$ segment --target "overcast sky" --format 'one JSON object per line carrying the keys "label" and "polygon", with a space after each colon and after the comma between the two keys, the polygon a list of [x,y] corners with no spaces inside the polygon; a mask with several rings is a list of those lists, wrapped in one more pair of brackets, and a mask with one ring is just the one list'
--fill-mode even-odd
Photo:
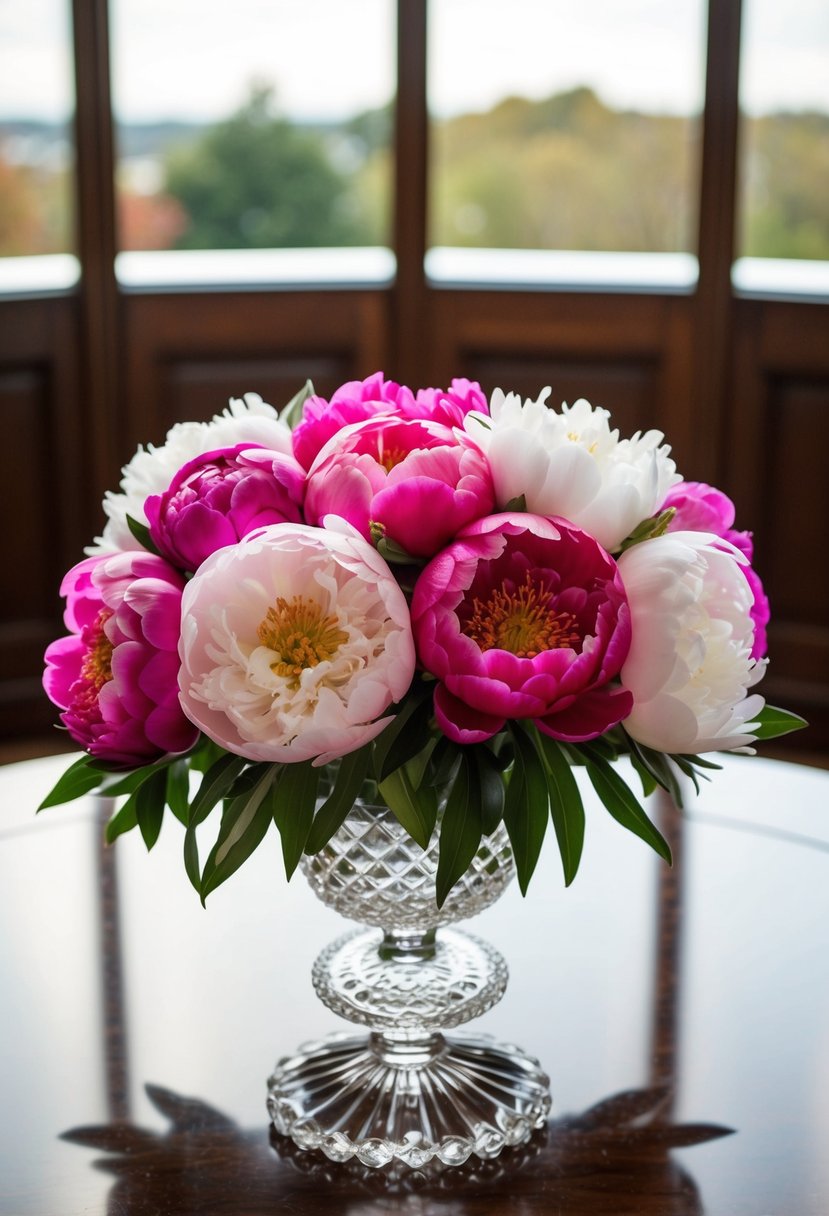
{"label": "overcast sky", "polygon": [[[282,111],[300,118],[344,117],[388,101],[394,89],[394,5],[387,0],[112,0],[113,80],[117,115],[128,122],[169,117],[208,119],[226,115],[241,103],[253,79],[274,82]],[[591,84],[610,104],[683,113],[699,108],[702,96],[704,25],[702,0],[437,0],[431,0],[430,98],[433,111],[442,115],[486,108],[508,93],[539,97],[582,83]],[[744,0],[746,34],[742,81],[743,103],[751,111],[812,106],[829,110],[829,2],[821,0]],[[68,0],[0,0],[0,114],[58,118],[71,107],[71,73],[68,52]]]}

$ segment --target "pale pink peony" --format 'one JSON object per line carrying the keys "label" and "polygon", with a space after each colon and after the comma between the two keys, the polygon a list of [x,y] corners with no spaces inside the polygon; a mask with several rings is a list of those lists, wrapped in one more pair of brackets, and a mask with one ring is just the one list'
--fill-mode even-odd
{"label": "pale pink peony", "polygon": [[632,627],[632,646],[621,673],[622,683],[633,695],[633,707],[624,727],[636,741],[662,752],[692,755],[708,751],[737,749],[753,742],[752,722],[765,704],[762,696],[747,693],[764,673],[766,663],[753,660],[752,592],[744,575],[745,557],[726,541],[712,533],[688,531],[667,534],[633,546],[619,558],[619,568],[628,594]]}
{"label": "pale pink peony", "polygon": [[[680,482],[670,490],[660,509],[673,508],[676,513],[668,528],[669,532],[690,530],[709,532],[726,540],[740,550],[750,564],[753,558],[753,540],[751,532],[734,530],[735,506],[731,499],[721,491],[705,483],[693,482]],[[754,626],[754,637],[751,654],[752,659],[763,658],[767,652],[767,627],[770,617],[770,606],[761,581],[751,565],[742,566],[742,571],[750,587],[753,599],[751,615]]]}
{"label": "pale pink peony", "polygon": [[73,739],[96,758],[133,768],[172,754],[187,752],[195,743],[199,733],[183,714],[178,701],[178,647],[183,577],[161,558],[144,552],[91,556],[73,567],[64,578],[60,592],[68,599],[64,617],[70,635],[51,643],[45,655],[44,687],[50,699],[64,711],[60,717]]}
{"label": "pale pink peony", "polygon": [[208,557],[186,587],[183,599],[180,692],[185,713],[212,739],[226,749],[255,761],[290,762],[312,759],[319,766],[356,749],[377,735],[392,718],[383,715],[410,687],[415,660],[408,605],[387,564],[370,544],[339,519],[331,518],[324,529],[287,523],[267,527]]}
{"label": "pale pink peony", "polygon": [[302,419],[293,432],[293,452],[304,468],[309,469],[324,445],[344,427],[385,412],[401,419],[424,418],[450,425],[459,425],[468,410],[488,411],[486,398],[478,384],[464,379],[454,379],[449,389],[420,389],[415,396],[408,387],[384,379],[382,372],[377,372],[363,381],[351,381],[338,388],[329,400],[318,396],[309,397],[304,404]]}
{"label": "pale pink peony", "polygon": [[437,723],[450,738],[465,745],[489,739],[511,719],[532,719],[542,731],[561,740],[582,741],[597,737],[624,718],[633,702],[630,694],[614,686],[630,645],[630,625],[624,587],[613,559],[589,535],[563,520],[508,512],[474,522],[428,564],[416,582],[412,605],[412,620],[419,661],[439,681],[434,698]]}
{"label": "pale pink peony", "polygon": [[493,488],[487,462],[476,446],[463,434],[437,422],[418,419],[401,420],[384,414],[344,428],[322,449],[308,473],[305,507],[307,521],[318,524],[329,514],[338,514],[356,527],[367,540],[378,531],[416,557],[431,557],[466,524],[491,512],[494,503]]}
{"label": "pale pink peony", "polygon": [[183,570],[194,571],[216,549],[233,544],[250,532],[273,523],[302,521],[301,506],[304,489],[304,471],[292,457],[265,449],[240,445],[209,452],[195,458],[178,471],[163,494],[150,496],[144,505],[152,540],[160,552]]}

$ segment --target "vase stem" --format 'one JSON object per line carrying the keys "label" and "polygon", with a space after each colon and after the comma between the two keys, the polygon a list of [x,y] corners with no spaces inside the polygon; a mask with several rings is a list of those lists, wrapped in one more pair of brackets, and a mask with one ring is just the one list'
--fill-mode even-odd
{"label": "vase stem", "polygon": [[436,928],[431,928],[426,930],[404,929],[385,931],[381,942],[378,947],[378,953],[381,960],[415,964],[433,959],[436,952]]}

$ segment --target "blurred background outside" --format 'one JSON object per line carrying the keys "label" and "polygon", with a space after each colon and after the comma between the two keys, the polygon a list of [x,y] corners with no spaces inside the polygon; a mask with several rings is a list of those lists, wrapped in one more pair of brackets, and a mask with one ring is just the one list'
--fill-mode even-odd
{"label": "blurred background outside", "polygon": [[[233,0],[112,0],[110,12],[112,72],[117,144],[120,249],[127,251],[389,246],[393,173],[394,5],[391,0],[364,0],[348,7],[329,0]],[[430,0],[429,15],[430,188],[428,246],[456,248],[609,251],[694,254],[701,111],[704,97],[705,11],[703,0],[588,0],[578,7],[539,0]],[[744,0],[737,256],[820,260],[829,258],[829,9],[824,0]],[[0,257],[72,253],[73,98],[68,0],[0,0]]]}

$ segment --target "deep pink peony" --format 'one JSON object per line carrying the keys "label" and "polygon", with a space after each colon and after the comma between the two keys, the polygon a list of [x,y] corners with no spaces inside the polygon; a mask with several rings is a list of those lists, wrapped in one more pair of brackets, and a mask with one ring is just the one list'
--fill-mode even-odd
{"label": "deep pink peony", "polygon": [[257,528],[283,522],[300,522],[305,473],[292,457],[267,449],[242,444],[198,455],[179,470],[165,493],[150,496],[144,505],[152,540],[161,553],[184,570],[195,571],[210,554],[220,548],[233,544]]}
{"label": "deep pink peony", "polygon": [[615,562],[590,535],[562,519],[508,512],[475,521],[427,565],[416,582],[412,606],[412,621],[419,663],[439,681],[435,694],[435,711],[439,727],[454,741],[468,745],[490,738],[510,719],[532,719],[547,735],[571,742],[595,738],[621,721],[632,708],[631,694],[612,684],[627,656],[632,634],[625,591]]}
{"label": "deep pink peony", "polygon": [[162,558],[144,552],[132,551],[92,556],[73,567],[64,578],[60,592],[68,599],[64,619],[70,634],[50,644],[45,655],[44,687],[51,700],[64,711],[60,717],[73,739],[96,758],[133,768],[172,754],[186,752],[195,744],[199,732],[183,714],[178,697],[179,646],[181,597],[185,579]]}
{"label": "deep pink peony", "polygon": [[[753,540],[751,532],[735,530],[733,526],[736,513],[734,504],[728,496],[716,488],[704,483],[694,482],[681,482],[672,488],[662,505],[661,510],[673,507],[676,513],[668,528],[668,532],[687,531],[712,533],[734,545],[751,562],[753,558]],[[755,660],[764,657],[767,652],[767,627],[770,617],[770,606],[760,578],[750,564],[740,568],[750,587],[753,598],[751,616],[754,627],[754,640],[750,657]]]}
{"label": "deep pink peony", "polygon": [[426,418],[450,425],[459,425],[467,412],[473,409],[486,414],[488,410],[486,398],[478,384],[464,379],[454,379],[449,389],[423,389],[414,394],[408,387],[384,379],[382,372],[377,372],[363,381],[351,381],[338,388],[329,400],[314,395],[304,403],[302,420],[293,431],[293,448],[296,458],[305,469],[309,469],[324,445],[344,427],[384,413],[390,413],[401,419]]}
{"label": "deep pink peony", "polygon": [[310,524],[321,524],[329,513],[345,518],[368,540],[377,529],[415,557],[431,557],[466,524],[488,514],[494,507],[494,488],[486,459],[469,438],[440,423],[423,419],[400,420],[384,414],[344,428],[323,448],[309,471],[305,503],[306,518]]}

